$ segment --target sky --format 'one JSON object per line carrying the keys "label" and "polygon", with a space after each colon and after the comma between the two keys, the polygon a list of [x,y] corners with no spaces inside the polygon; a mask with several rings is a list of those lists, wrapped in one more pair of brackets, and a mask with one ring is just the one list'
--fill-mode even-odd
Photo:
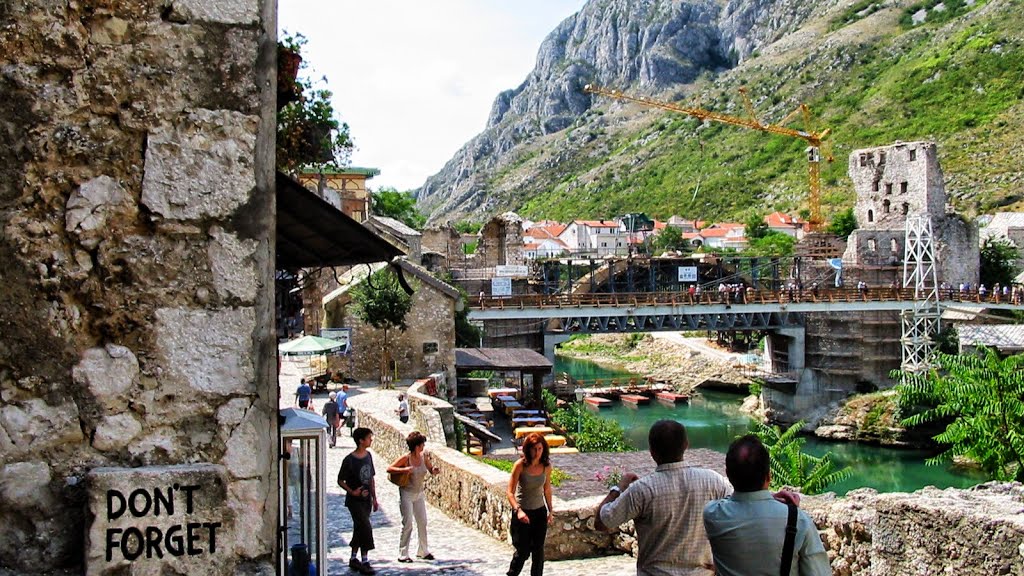
{"label": "sky", "polygon": [[356,146],[350,165],[381,170],[368,184],[371,188],[392,187],[405,191],[420,187],[429,176],[439,171],[461,146],[485,128],[491,105],[501,91],[518,87],[532,71],[541,42],[561,21],[581,9],[586,0],[278,0],[278,35],[301,33],[309,42],[303,49],[305,74],[317,79],[326,75],[338,118],[347,123]]}

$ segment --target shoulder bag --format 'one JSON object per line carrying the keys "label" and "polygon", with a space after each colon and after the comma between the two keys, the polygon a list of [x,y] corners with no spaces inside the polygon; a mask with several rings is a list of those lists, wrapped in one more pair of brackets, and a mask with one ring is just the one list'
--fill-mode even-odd
{"label": "shoulder bag", "polygon": [[789,576],[795,544],[795,538],[797,530],[797,506],[792,504],[787,504],[788,508],[788,514],[784,544],[781,560],[780,576]]}

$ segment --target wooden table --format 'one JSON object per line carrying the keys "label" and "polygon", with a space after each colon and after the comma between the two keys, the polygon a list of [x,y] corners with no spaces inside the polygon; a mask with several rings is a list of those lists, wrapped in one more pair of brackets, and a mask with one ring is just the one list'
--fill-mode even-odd
{"label": "wooden table", "polygon": [[538,416],[542,414],[541,410],[531,410],[521,409],[513,411],[513,417],[517,417]]}
{"label": "wooden table", "polygon": [[521,425],[529,427],[530,426],[539,425],[543,426],[548,421],[544,416],[521,416],[519,417],[513,417],[512,422],[514,427]]}
{"label": "wooden table", "polygon": [[506,415],[511,416],[516,409],[520,409],[524,406],[517,401],[512,401],[510,402],[504,402],[504,407]]}
{"label": "wooden table", "polygon": [[495,397],[496,400],[502,403],[515,402],[518,400],[513,396],[505,395],[501,395]]}
{"label": "wooden table", "polygon": [[552,434],[554,432],[553,428],[546,426],[525,426],[514,429],[514,434],[516,439],[522,438],[532,433],[538,433],[542,435]]}
{"label": "wooden table", "polygon": [[565,436],[552,434],[548,434],[544,437],[549,447],[556,447],[563,446],[566,442]]}
{"label": "wooden table", "polygon": [[492,388],[487,391],[489,397],[494,398],[498,396],[504,396],[508,395],[517,396],[519,391],[515,388]]}

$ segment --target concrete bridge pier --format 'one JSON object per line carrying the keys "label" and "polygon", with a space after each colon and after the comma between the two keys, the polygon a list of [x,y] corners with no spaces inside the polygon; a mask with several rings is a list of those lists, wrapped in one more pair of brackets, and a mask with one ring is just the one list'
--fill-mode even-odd
{"label": "concrete bridge pier", "polygon": [[544,333],[543,338],[543,352],[545,357],[553,363],[555,360],[555,347],[559,344],[568,340],[571,336],[570,334],[558,333]]}

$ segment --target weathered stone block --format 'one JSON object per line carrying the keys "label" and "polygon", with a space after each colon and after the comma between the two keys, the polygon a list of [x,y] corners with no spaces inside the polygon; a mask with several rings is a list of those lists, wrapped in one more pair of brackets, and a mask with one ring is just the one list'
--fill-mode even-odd
{"label": "weathered stone block", "polygon": [[148,137],[142,193],[142,203],[156,214],[170,220],[193,220],[205,218],[222,218],[230,215],[247,201],[255,185],[255,146],[258,118],[232,111],[194,110],[174,126],[153,130]]}
{"label": "weathered stone block", "polygon": [[140,369],[138,361],[133,352],[126,347],[113,344],[109,344],[103,348],[89,348],[82,354],[82,358],[72,370],[72,376],[75,384],[88,389],[101,407],[110,411],[124,410],[127,406],[131,388],[138,378]]}
{"label": "weathered stone block", "polygon": [[226,24],[247,25],[255,24],[258,20],[259,12],[259,3],[255,0],[222,0],[214,3],[207,0],[175,0],[170,3],[171,11],[170,20],[178,22],[209,22]]}
{"label": "weathered stone block", "polygon": [[12,456],[28,453],[38,454],[42,450],[63,444],[82,442],[83,436],[78,417],[78,408],[74,402],[66,402],[52,407],[41,399],[31,399],[26,401],[0,407],[0,428],[4,429],[11,444],[11,448],[7,455]]}
{"label": "weathered stone block", "polygon": [[126,191],[115,179],[104,175],[85,182],[71,194],[66,205],[65,226],[67,231],[76,235],[83,246],[90,249],[95,248],[108,232],[107,227],[110,217],[121,211],[125,211],[130,208],[130,198]]}
{"label": "weathered stone block", "polygon": [[229,503],[228,484],[224,467],[210,464],[189,465],[136,468],[95,468],[88,475],[89,507],[93,520],[87,534],[86,573],[92,575],[122,574],[129,573],[134,575],[183,574],[234,575],[236,558],[234,551],[236,545],[235,514]]}
{"label": "weathered stone block", "polygon": [[5,509],[30,510],[49,509],[53,504],[53,495],[50,490],[51,470],[47,463],[39,461],[28,461],[9,464],[0,469],[0,501]]}
{"label": "weathered stone block", "polygon": [[124,413],[104,418],[96,428],[92,442],[93,447],[106,451],[117,450],[127,445],[142,432],[142,427],[138,420],[132,415],[128,413]]}
{"label": "weathered stone block", "polygon": [[222,298],[235,297],[248,304],[255,300],[258,288],[257,277],[255,272],[253,255],[259,244],[254,240],[242,240],[218,227],[214,227],[211,231],[213,242],[209,245],[208,252],[215,290]]}
{"label": "weathered stone block", "polygon": [[160,309],[156,314],[157,351],[167,360],[163,367],[165,377],[180,380],[196,391],[223,395],[255,393],[253,360],[248,353],[255,328],[255,313],[251,308],[218,311],[179,309]]}

